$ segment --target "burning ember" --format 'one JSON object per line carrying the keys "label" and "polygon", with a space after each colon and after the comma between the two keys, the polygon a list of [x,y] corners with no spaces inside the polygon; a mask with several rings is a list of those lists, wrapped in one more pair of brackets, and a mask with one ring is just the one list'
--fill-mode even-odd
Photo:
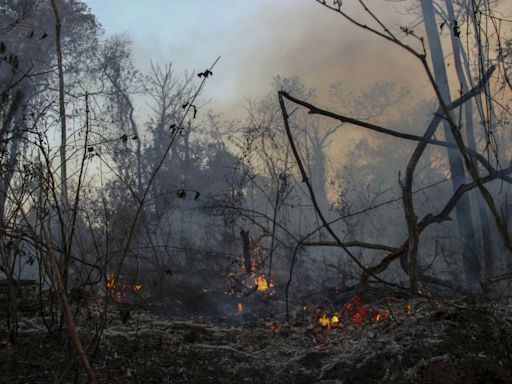
{"label": "burning ember", "polygon": [[273,322],[273,323],[269,325],[269,328],[270,332],[274,333],[278,332],[279,328],[279,325],[275,322]]}
{"label": "burning ember", "polygon": [[266,279],[264,274],[261,274],[256,277],[257,290],[260,291],[265,291],[271,288],[275,288],[275,284],[273,282],[269,281]]}
{"label": "burning ember", "polygon": [[122,300],[124,295],[125,297],[129,292],[135,293],[139,293],[143,286],[140,282],[137,282],[132,285],[128,284],[122,283],[116,280],[114,274],[107,274],[105,282],[107,290],[112,298],[118,301]]}
{"label": "burning ember", "polygon": [[116,283],[115,278],[113,274],[108,274],[106,277],[106,286],[108,290],[112,290],[115,289],[116,285]]}
{"label": "burning ember", "polygon": [[390,315],[389,311],[383,311],[375,310],[372,315],[372,319],[375,321],[383,321],[388,320],[388,319]]}
{"label": "burning ember", "polygon": [[263,293],[265,297],[269,297],[274,296],[276,285],[275,283],[267,279],[263,273],[258,274],[252,273],[250,275],[244,274],[238,275],[231,273],[227,275],[230,287],[226,292],[226,295],[246,296],[246,295],[256,291]]}
{"label": "burning ember", "polygon": [[337,312],[331,316],[328,316],[328,315],[324,313],[318,316],[317,321],[316,319],[317,324],[321,326],[321,327],[328,328],[328,329],[336,327],[340,325],[340,318],[338,313]]}
{"label": "burning ember", "polygon": [[[366,306],[362,304],[362,300],[359,296],[355,295],[343,306],[341,312],[335,312],[332,316],[326,313],[318,312],[315,316],[314,323],[320,327],[329,329],[338,327],[341,325],[343,318],[354,324],[362,324],[370,320],[377,322],[389,320],[390,312],[386,310],[380,310],[376,309],[372,311]],[[406,313],[411,316],[412,313],[412,304],[406,304]],[[308,309],[306,306],[304,310]]]}

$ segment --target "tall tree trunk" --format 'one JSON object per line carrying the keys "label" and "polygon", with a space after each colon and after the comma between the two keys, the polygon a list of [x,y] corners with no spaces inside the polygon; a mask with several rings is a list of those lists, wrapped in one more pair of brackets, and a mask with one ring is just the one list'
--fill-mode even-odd
{"label": "tall tree trunk", "polygon": [[23,92],[19,90],[15,92],[15,93],[4,117],[0,129],[0,141],[4,142],[5,147],[0,149],[2,156],[0,159],[0,230],[4,231],[4,219],[5,205],[7,200],[7,196],[10,187],[10,183],[15,171],[15,164],[17,159],[19,146],[19,135],[17,131],[8,142],[7,139],[7,132],[12,123],[16,119],[16,115],[23,101]]}
{"label": "tall tree trunk", "polygon": [[[460,200],[456,207],[456,213],[458,230],[463,242],[462,262],[466,281],[467,288],[473,288],[477,287],[480,279],[480,266],[477,258],[474,252],[475,246],[475,240],[471,207],[469,198],[466,194]],[[432,0],[421,0],[420,2],[429,44],[429,49],[432,61],[436,83],[445,104],[446,106],[450,101],[450,93],[446,71],[443,52],[435,18],[433,4]],[[449,165],[454,191],[461,185],[466,183],[464,167],[462,158],[455,149],[449,149],[448,153]],[[449,142],[455,142],[448,122],[446,120],[443,125],[446,139]]]}
{"label": "tall tree trunk", "polygon": [[56,51],[58,72],[59,94],[59,115],[61,127],[60,162],[60,169],[61,183],[60,187],[61,200],[59,216],[61,233],[61,245],[63,250],[63,254],[61,267],[62,279],[65,289],[67,289],[70,257],[69,252],[67,252],[68,247],[67,240],[67,228],[69,209],[67,177],[66,145],[67,141],[67,132],[65,102],[64,77],[63,66],[63,59],[61,41],[61,32],[62,26],[58,0],[51,0],[52,7],[54,12],[55,20],[55,34]]}
{"label": "tall tree trunk", "polygon": [[[16,122],[17,114],[23,99],[23,93],[19,89],[14,95],[3,120],[0,129],[0,139],[6,143],[4,148],[0,148],[3,156],[0,159],[0,231],[2,234],[6,227],[5,212],[7,200],[12,178],[14,176],[19,150],[19,134]],[[7,281],[7,295],[8,299],[7,312],[7,344],[14,345],[18,324],[17,286],[13,275],[16,258],[12,250],[8,247],[4,247],[3,236],[0,239],[0,258],[2,261],[0,268],[4,273]],[[15,127],[13,131],[12,137],[8,142],[6,137],[8,128],[12,126]]]}
{"label": "tall tree trunk", "polygon": [[[479,198],[474,201],[478,209],[478,213],[481,227],[482,243],[482,248],[484,259],[484,267],[485,277],[490,279],[494,274],[494,266],[495,250],[494,242],[492,241],[491,224],[485,207]],[[468,82],[466,78],[463,66],[463,47],[459,36],[456,36],[454,28],[456,20],[452,2],[452,0],[445,0],[449,22],[451,23],[451,42],[453,51],[455,68],[459,82],[461,85],[461,93],[464,94],[468,92],[469,88]],[[464,106],[464,120],[469,148],[476,151],[476,144],[474,128],[473,100],[468,100]]]}
{"label": "tall tree trunk", "polygon": [[58,71],[59,89],[59,113],[61,128],[60,163],[61,183],[61,194],[63,205],[64,203],[67,210],[67,202],[68,198],[67,191],[67,173],[66,150],[67,133],[66,120],[65,99],[64,82],[63,63],[61,41],[61,28],[62,30],[61,18],[57,1],[59,0],[51,0],[55,18],[55,30],[56,34],[55,38],[56,42],[56,51]]}

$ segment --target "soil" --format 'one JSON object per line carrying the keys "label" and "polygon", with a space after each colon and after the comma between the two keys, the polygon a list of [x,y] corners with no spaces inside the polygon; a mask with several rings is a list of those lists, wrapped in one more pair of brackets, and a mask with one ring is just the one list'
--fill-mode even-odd
{"label": "soil", "polygon": [[[315,313],[306,313],[303,320],[280,322],[255,315],[234,314],[231,318],[202,317],[196,314],[172,316],[175,312],[170,304],[156,306],[108,305],[103,317],[93,310],[83,311],[78,317],[79,331],[97,376],[98,383],[327,383],[512,383],[512,304],[507,301],[489,303],[484,301],[438,301],[415,299],[410,301],[398,300],[386,304],[391,316],[386,320],[377,322],[369,318],[360,325],[345,318],[334,328],[324,328],[315,323]],[[33,313],[21,316],[15,345],[2,345],[0,356],[0,383],[66,383],[87,382],[87,378],[77,362],[65,330],[59,335],[49,335],[40,317]],[[3,318],[0,330],[0,340],[6,340],[6,324]],[[406,307],[414,309],[407,314]]]}

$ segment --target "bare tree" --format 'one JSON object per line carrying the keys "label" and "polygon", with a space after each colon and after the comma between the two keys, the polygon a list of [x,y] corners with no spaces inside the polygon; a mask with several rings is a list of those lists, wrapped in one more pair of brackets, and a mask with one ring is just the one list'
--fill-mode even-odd
{"label": "bare tree", "polygon": [[[426,277],[420,276],[417,256],[419,235],[428,224],[446,220],[449,212],[456,207],[467,191],[477,187],[485,202],[493,214],[498,227],[506,244],[510,249],[510,238],[504,218],[499,212],[494,199],[484,184],[497,178],[507,179],[508,169],[501,171],[495,168],[479,153],[466,147],[458,125],[451,114],[452,110],[463,104],[483,91],[494,69],[493,66],[484,72],[480,83],[451,103],[449,91],[437,83],[435,74],[439,75],[441,63],[431,70],[428,64],[426,51],[423,45],[423,40],[410,29],[403,26],[402,30],[408,36],[416,37],[420,45],[420,51],[403,42],[386,26],[374,14],[364,2],[360,0],[360,5],[375,23],[375,27],[359,21],[346,13],[341,2],[336,2],[332,5],[318,1],[323,6],[335,11],[351,23],[399,46],[417,58],[428,77],[439,102],[438,110],[422,137],[398,132],[377,125],[325,110],[292,96],[288,92],[279,91],[280,103],[286,128],[295,158],[299,164],[301,173],[310,191],[312,199],[324,225],[339,246],[343,247],[345,251],[363,270],[363,281],[381,271],[395,258],[408,254],[408,263],[403,266],[410,275],[411,290],[417,291],[418,279]],[[363,267],[334,232],[320,211],[307,173],[302,165],[302,159],[297,151],[289,126],[290,115],[284,99],[308,109],[309,113],[323,115],[347,123],[399,138],[420,142],[406,167],[406,177],[403,183],[403,201],[409,236],[407,241],[375,267]],[[455,192],[442,212],[436,215],[428,215],[421,221],[416,217],[412,196],[412,184],[414,172],[418,161],[429,143],[458,150],[473,181],[472,183],[464,183],[457,186]],[[448,124],[449,132],[454,138],[454,142],[432,139],[433,134],[441,121],[441,115]],[[466,272],[472,273],[479,268],[474,258],[471,263],[466,264]],[[486,176],[480,176],[476,170],[475,160],[488,172]],[[472,286],[476,281],[466,281]],[[429,4],[424,4],[426,12]],[[438,81],[448,83],[443,78]],[[430,44],[436,45],[436,41]]]}

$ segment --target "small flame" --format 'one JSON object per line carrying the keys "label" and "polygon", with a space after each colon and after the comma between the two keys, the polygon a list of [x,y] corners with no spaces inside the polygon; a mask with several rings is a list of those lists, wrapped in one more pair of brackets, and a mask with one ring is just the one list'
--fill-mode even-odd
{"label": "small flame", "polygon": [[266,279],[264,274],[261,274],[256,277],[257,290],[260,291],[265,291],[271,288],[275,288],[275,284],[273,282],[269,281]]}
{"label": "small flame", "polygon": [[328,315],[324,313],[318,317],[317,322],[319,326],[326,328],[331,329],[329,328],[337,327],[340,323],[340,318],[338,313],[337,312],[331,316]]}
{"label": "small flame", "polygon": [[323,327],[328,327],[330,325],[330,321],[329,317],[325,314],[323,314],[319,317],[318,322],[318,324]]}
{"label": "small flame", "polygon": [[257,288],[258,291],[264,291],[268,289],[269,287],[269,285],[267,281],[263,275],[259,275],[256,282],[258,287]]}
{"label": "small flame", "polygon": [[242,303],[238,303],[237,308],[237,313],[240,314],[243,312],[244,308]]}
{"label": "small flame", "polygon": [[142,288],[142,284],[140,283],[135,283],[133,287],[132,288],[134,292],[139,292]]}
{"label": "small flame", "polygon": [[412,315],[413,311],[413,305],[409,303],[406,306],[406,312],[408,316]]}
{"label": "small flame", "polygon": [[388,311],[383,311],[375,310],[372,315],[373,320],[378,322],[380,321],[384,321],[388,319],[390,314],[389,313]]}
{"label": "small flame", "polygon": [[116,281],[114,275],[112,274],[108,274],[106,277],[106,286],[108,290],[112,290],[115,289],[116,285]]}

